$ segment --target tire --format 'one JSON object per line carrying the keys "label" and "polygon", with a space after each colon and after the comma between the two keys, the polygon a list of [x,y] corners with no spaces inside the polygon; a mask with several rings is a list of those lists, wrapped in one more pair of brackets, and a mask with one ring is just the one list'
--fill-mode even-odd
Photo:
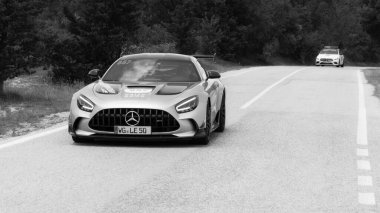
{"label": "tire", "polygon": [[344,67],[344,63],[340,66],[343,68]]}
{"label": "tire", "polygon": [[72,140],[76,143],[82,143],[91,142],[91,140],[89,139],[81,138],[74,136],[72,136]]}
{"label": "tire", "polygon": [[222,97],[222,101],[220,110],[219,111],[219,127],[214,131],[219,132],[223,132],[225,128],[226,113],[225,104],[225,92],[224,92]]}
{"label": "tire", "polygon": [[211,129],[211,108],[210,103],[208,103],[206,111],[206,120],[205,135],[204,137],[199,139],[199,144],[203,145],[207,145],[209,144]]}

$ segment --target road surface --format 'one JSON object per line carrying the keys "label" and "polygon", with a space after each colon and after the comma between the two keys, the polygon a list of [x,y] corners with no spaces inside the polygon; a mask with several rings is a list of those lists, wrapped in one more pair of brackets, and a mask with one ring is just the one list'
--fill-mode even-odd
{"label": "road surface", "polygon": [[222,80],[227,86],[227,125],[224,133],[214,133],[208,146],[176,143],[125,144],[115,143],[73,144],[65,128],[56,128],[15,139],[0,142],[0,212],[143,212],[335,212],[380,212],[377,202],[380,202],[380,102],[372,96],[373,88],[367,84],[358,67],[319,67],[275,66],[271,67],[257,67],[223,73]]}

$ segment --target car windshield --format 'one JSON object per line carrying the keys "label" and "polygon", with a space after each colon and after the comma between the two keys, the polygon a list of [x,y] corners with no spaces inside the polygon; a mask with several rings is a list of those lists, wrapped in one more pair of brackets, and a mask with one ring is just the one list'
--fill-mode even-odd
{"label": "car windshield", "polygon": [[141,59],[134,59],[122,58],[112,65],[109,70],[102,79],[104,81],[132,82],[195,82],[200,81],[200,77],[194,65],[191,61],[162,59],[155,59],[149,58]]}
{"label": "car windshield", "polygon": [[336,49],[325,49],[321,51],[320,54],[338,54],[338,50]]}

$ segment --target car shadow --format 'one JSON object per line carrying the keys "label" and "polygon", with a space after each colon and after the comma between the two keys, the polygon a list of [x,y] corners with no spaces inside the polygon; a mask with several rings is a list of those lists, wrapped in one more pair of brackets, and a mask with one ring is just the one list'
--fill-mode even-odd
{"label": "car shadow", "polygon": [[163,148],[161,147],[170,148],[186,148],[203,147],[207,147],[213,145],[217,140],[217,138],[222,134],[220,133],[212,133],[210,137],[210,141],[208,145],[203,145],[198,142],[195,140],[164,140],[146,141],[130,140],[126,141],[116,140],[109,141],[103,140],[98,140],[89,142],[77,143],[73,143],[73,145],[78,146],[112,147],[129,147],[152,148]]}

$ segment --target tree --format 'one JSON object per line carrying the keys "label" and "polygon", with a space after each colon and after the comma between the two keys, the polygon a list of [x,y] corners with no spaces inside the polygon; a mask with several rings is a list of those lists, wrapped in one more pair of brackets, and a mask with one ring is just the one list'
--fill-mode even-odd
{"label": "tree", "polygon": [[77,80],[83,80],[88,70],[95,67],[104,69],[120,56],[122,50],[122,46],[126,43],[134,43],[134,33],[137,27],[136,14],[136,1],[110,0],[106,1],[102,0],[81,0],[77,8],[64,7],[64,13],[69,23],[67,29],[72,35],[72,37],[56,43],[52,49],[51,58],[51,62],[53,66],[54,79],[64,79],[71,82]]}
{"label": "tree", "polygon": [[4,81],[10,78],[12,78],[28,70],[28,68],[34,66],[34,45],[37,39],[37,38],[34,32],[34,18],[41,8],[41,2],[35,1],[11,0],[0,0],[0,95],[4,95]]}
{"label": "tree", "polygon": [[181,3],[176,5],[174,11],[170,12],[171,16],[171,22],[165,26],[167,26],[170,33],[175,36],[176,40],[176,47],[180,53],[187,54],[194,54],[197,49],[197,41],[195,38],[194,25],[197,21],[194,15],[194,6],[192,1],[186,0]]}
{"label": "tree", "polygon": [[363,19],[363,25],[366,31],[371,35],[373,39],[377,40],[378,43],[380,43],[380,0],[369,0],[365,5],[364,3],[364,7],[362,15]]}

